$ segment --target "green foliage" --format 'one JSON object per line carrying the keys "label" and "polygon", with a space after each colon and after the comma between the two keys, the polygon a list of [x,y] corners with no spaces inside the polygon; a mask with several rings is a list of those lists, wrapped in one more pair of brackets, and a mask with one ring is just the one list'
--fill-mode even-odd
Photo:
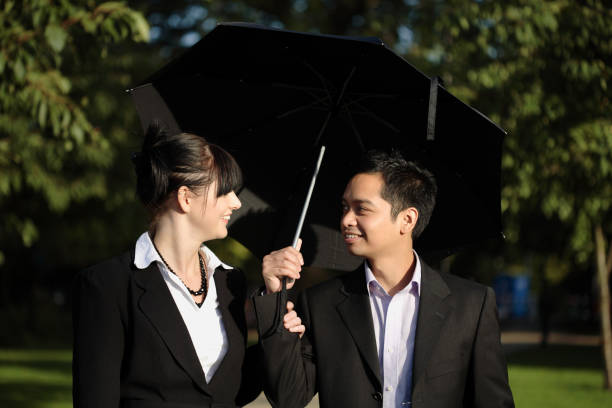
{"label": "green foliage", "polygon": [[565,0],[514,0],[501,3],[490,0],[474,2],[457,0],[444,2],[420,1],[415,27],[417,45],[410,51],[433,70],[442,74],[450,90],[491,117],[508,130],[503,161],[503,196],[502,207],[509,225],[507,234],[511,242],[517,243],[534,234],[545,240],[552,230],[535,230],[526,222],[536,212],[572,227],[563,249],[573,252],[579,261],[585,261],[593,252],[593,227],[598,224],[607,225],[610,233],[612,201],[612,110],[608,85],[612,72],[612,9],[602,0],[573,1]]}
{"label": "green foliage", "polygon": [[[32,246],[39,234],[37,217],[46,209],[52,213],[63,213],[74,203],[81,203],[92,198],[108,197],[108,188],[104,172],[113,163],[114,151],[108,135],[102,132],[100,126],[91,120],[91,101],[81,89],[79,69],[102,63],[110,45],[126,41],[148,41],[148,24],[142,15],[119,2],[97,3],[89,0],[53,2],[49,0],[32,0],[27,2],[5,1],[0,11],[0,126],[0,205],[3,215],[0,224],[2,245],[16,238],[25,246]],[[22,204],[21,200],[45,203],[33,209]]]}

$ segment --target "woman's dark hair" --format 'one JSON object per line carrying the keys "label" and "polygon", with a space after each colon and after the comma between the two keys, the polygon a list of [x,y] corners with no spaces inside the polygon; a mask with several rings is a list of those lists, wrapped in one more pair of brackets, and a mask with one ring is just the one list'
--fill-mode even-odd
{"label": "woman's dark hair", "polygon": [[196,193],[202,191],[206,193],[212,182],[217,181],[217,197],[222,196],[232,191],[237,191],[242,183],[242,176],[241,171],[234,158],[219,146],[207,142],[203,137],[189,133],[168,134],[159,124],[155,123],[147,128],[141,152],[134,154],[132,158],[135,168],[137,179],[137,195],[146,208],[150,211],[153,217],[153,223],[162,210],[169,196],[183,185]]}
{"label": "woman's dark hair", "polygon": [[371,150],[364,155],[355,173],[381,173],[384,183],[381,193],[381,197],[391,204],[391,216],[394,221],[400,212],[410,207],[415,207],[419,213],[417,223],[412,233],[414,240],[423,232],[429,221],[436,203],[437,184],[432,173],[412,162],[405,160],[401,154],[395,150],[390,153],[377,150]]}

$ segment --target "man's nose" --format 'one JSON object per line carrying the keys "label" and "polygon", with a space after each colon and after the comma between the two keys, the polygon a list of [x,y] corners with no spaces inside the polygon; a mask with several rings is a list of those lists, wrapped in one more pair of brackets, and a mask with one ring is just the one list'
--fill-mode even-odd
{"label": "man's nose", "polygon": [[354,212],[351,210],[349,210],[345,212],[341,218],[341,228],[345,228],[356,225]]}

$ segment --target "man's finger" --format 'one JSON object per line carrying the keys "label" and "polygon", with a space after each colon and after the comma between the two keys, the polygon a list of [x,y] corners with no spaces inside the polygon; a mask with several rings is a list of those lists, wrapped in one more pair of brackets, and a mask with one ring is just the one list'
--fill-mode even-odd
{"label": "man's finger", "polygon": [[300,325],[287,329],[291,332],[295,333],[299,333],[299,334],[301,338],[305,331],[305,327],[304,325]]}
{"label": "man's finger", "polygon": [[295,248],[298,252],[299,259],[300,263],[300,265],[303,265],[304,263],[302,255],[300,251],[302,244],[302,239],[300,238],[299,237]]}
{"label": "man's finger", "polygon": [[291,320],[296,318],[297,317],[297,313],[295,311],[291,311],[287,313],[286,313],[284,317],[284,321],[287,322],[288,322]]}
{"label": "man's finger", "polygon": [[291,320],[284,323],[285,328],[289,329],[293,327],[301,325],[301,319],[298,317],[296,317],[292,319]]}

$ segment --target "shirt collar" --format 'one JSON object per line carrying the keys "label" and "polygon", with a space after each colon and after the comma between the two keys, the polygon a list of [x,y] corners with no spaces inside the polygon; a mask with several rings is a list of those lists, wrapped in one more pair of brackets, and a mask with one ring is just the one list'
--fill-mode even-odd
{"label": "shirt collar", "polygon": [[[414,287],[418,294],[420,297],[421,281],[421,263],[418,254],[413,250],[416,262],[414,272],[411,281],[400,292],[406,290],[410,291]],[[374,285],[378,287],[386,293],[380,284],[376,279],[366,259],[364,263],[366,278],[366,283],[369,295],[371,285]]]}
{"label": "shirt collar", "polygon": [[[163,264],[162,260],[154,246],[152,241],[148,232],[144,232],[138,239],[136,243],[134,261],[135,266],[140,269],[145,269],[152,263],[156,261]],[[225,269],[233,269],[232,267],[220,261],[220,260],[209,248],[204,245],[202,245],[200,249],[204,252],[207,266],[211,272],[209,273],[212,275],[218,266],[221,266]]]}

